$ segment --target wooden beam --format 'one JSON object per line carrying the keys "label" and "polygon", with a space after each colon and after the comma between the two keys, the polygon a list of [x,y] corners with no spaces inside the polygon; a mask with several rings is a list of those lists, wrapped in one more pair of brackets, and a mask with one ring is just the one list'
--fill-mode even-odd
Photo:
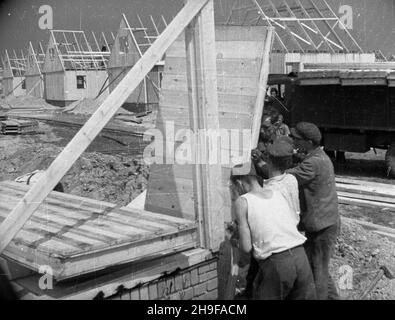
{"label": "wooden beam", "polygon": [[[213,0],[209,0],[201,12],[186,29],[185,37],[187,64],[187,73],[189,98],[190,126],[195,135],[201,130],[213,130],[219,134],[219,128],[216,59],[214,13]],[[200,244],[206,248],[217,251],[224,240],[224,220],[221,200],[221,185],[222,175],[219,155],[220,151],[219,146],[210,151],[208,140],[204,138],[195,143],[195,157],[193,166],[194,184],[194,191],[196,195],[195,208],[200,226]],[[216,153],[217,162],[209,165],[210,153]]]}
{"label": "wooden beam", "polygon": [[209,0],[189,0],[175,18],[161,35],[136,64],[126,75],[76,135],[52,163],[43,176],[26,194],[23,198],[10,213],[0,226],[0,255],[10,242],[56,185],[67,172],[109,121],[129,96],[137,87],[147,74],[162,57],[165,52],[183,31],[184,29],[201,10]]}
{"label": "wooden beam", "polygon": [[252,148],[256,148],[258,144],[260,131],[261,121],[262,115],[263,113],[264,101],[266,93],[268,78],[269,74],[270,58],[270,54],[272,46],[273,40],[273,36],[274,28],[268,28],[267,34],[266,36],[264,50],[262,59],[262,63],[260,75],[258,92],[255,104],[255,111],[253,116],[252,131]]}

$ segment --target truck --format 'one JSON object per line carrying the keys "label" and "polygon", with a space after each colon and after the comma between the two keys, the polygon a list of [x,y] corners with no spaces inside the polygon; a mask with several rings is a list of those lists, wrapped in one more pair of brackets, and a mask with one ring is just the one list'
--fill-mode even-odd
{"label": "truck", "polygon": [[320,129],[323,135],[322,144],[327,151],[335,151],[341,154],[348,152],[364,153],[372,148],[387,149],[385,159],[389,176],[395,177],[395,62],[385,63],[353,64],[318,64],[304,65],[300,72],[291,74],[281,78],[271,80],[271,84],[283,84],[285,105],[289,112],[283,112],[287,123],[294,125],[299,122],[303,121],[315,123]]}

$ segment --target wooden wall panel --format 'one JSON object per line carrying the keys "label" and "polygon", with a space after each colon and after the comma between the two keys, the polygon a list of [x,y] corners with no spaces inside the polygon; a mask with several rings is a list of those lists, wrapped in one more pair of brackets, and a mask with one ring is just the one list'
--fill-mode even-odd
{"label": "wooden wall panel", "polygon": [[22,86],[21,82],[25,80],[25,77],[14,77],[13,80],[13,87],[14,91],[13,91],[12,95],[17,96],[22,96],[26,94],[26,89],[23,89]]}
{"label": "wooden wall panel", "polygon": [[[140,57],[139,51],[134,42],[130,30],[128,30],[128,23],[123,16],[113,45],[111,49],[111,53],[108,65],[109,69],[122,67],[129,66],[133,66],[137,62]],[[127,46],[124,45],[127,43]]]}
{"label": "wooden wall panel", "polygon": [[29,75],[31,76],[26,76],[26,93],[28,93],[32,96],[40,98],[44,98],[44,83],[43,79],[41,75]]}
{"label": "wooden wall panel", "polygon": [[[258,90],[259,77],[262,60],[266,29],[262,27],[244,27],[229,26],[216,28],[217,76],[220,129],[251,130],[253,111]],[[161,131],[164,142],[171,142],[178,130],[190,128],[186,70],[185,45],[184,37],[179,37],[166,54],[165,66],[163,75],[158,114],[155,127]],[[193,189],[192,176],[192,164],[187,165],[166,163],[151,165],[145,209],[156,212],[164,212],[170,215],[191,219],[195,219],[194,204],[196,194]],[[220,202],[224,211],[226,221],[231,220],[231,207],[229,185],[230,168],[235,164],[232,160],[237,161],[237,157],[233,157],[228,162],[224,161],[223,166],[223,181],[218,181],[222,186],[222,190]],[[231,155],[242,154],[243,150],[250,152],[250,146],[245,144],[234,145],[228,144],[221,145],[223,153]],[[165,126],[170,121],[174,123],[174,132]],[[175,149],[181,144],[178,142]]]}
{"label": "wooden wall panel", "polygon": [[59,72],[64,71],[64,69],[58,53],[57,48],[55,44],[54,40],[51,35],[48,43],[44,62],[43,69],[43,73]]}
{"label": "wooden wall panel", "polygon": [[44,83],[45,85],[46,99],[49,100],[65,100],[65,74],[62,70],[61,72],[51,73],[47,73],[44,75],[45,79]]}
{"label": "wooden wall panel", "polygon": [[13,82],[14,84],[13,78],[3,78],[2,81],[4,95],[7,96],[12,92],[13,88]]}
{"label": "wooden wall panel", "polygon": [[[65,76],[66,83],[65,86],[65,100],[69,101],[78,100],[84,98],[94,99],[97,95],[102,87],[107,78],[108,74],[105,70],[94,70],[84,71],[66,71]],[[77,82],[76,77],[81,75],[86,77],[86,87],[83,89],[77,89]],[[106,95],[106,92],[102,94]],[[107,93],[108,96],[108,90]]]}
{"label": "wooden wall panel", "polygon": [[26,60],[26,64],[25,75],[26,76],[40,75],[41,73],[40,68],[38,64],[37,58],[36,58],[34,50],[31,44],[31,42],[28,49],[28,55]]}

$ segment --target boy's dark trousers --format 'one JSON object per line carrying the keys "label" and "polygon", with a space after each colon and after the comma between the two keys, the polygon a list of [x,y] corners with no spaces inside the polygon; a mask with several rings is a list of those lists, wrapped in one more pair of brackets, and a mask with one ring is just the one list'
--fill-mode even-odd
{"label": "boy's dark trousers", "polygon": [[336,241],[340,228],[340,222],[336,223],[336,224],[317,232],[306,232],[305,235],[308,238],[304,245],[305,250],[311,266],[317,292],[317,299],[322,300],[338,300],[339,296],[335,285],[329,273],[329,262],[335,248]]}

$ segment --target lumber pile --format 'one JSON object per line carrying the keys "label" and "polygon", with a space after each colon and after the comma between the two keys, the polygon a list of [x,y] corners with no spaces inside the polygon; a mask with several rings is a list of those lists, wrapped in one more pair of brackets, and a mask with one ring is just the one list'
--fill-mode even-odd
{"label": "lumber pile", "polygon": [[[380,183],[337,177],[336,181],[338,197],[340,204],[352,205],[390,210],[395,212],[395,185]],[[342,220],[351,221],[360,225],[364,228],[385,237],[394,242],[395,242],[395,229],[375,224],[370,222],[357,219],[353,219],[342,216]]]}
{"label": "lumber pile", "polygon": [[5,121],[0,121],[0,127],[1,133],[5,135],[14,134],[24,134],[34,132],[38,127],[38,122],[36,121],[12,120],[3,120]]}
{"label": "lumber pile", "polygon": [[395,211],[395,185],[357,180],[342,178],[336,178],[336,183],[339,200],[339,203],[375,207],[389,208],[391,210]]}

